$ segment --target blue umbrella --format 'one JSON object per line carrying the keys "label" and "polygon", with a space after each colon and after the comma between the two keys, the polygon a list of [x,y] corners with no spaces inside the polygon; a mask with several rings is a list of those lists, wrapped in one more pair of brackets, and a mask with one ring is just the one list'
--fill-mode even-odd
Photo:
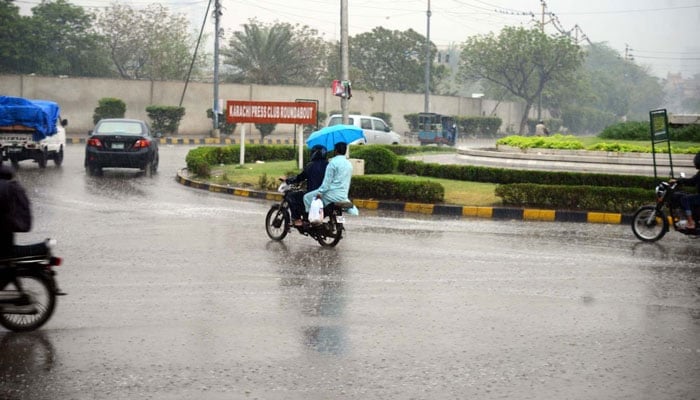
{"label": "blue umbrella", "polygon": [[367,140],[366,139],[362,129],[352,125],[337,124],[323,128],[311,134],[306,141],[309,148],[313,147],[315,145],[322,145],[329,151],[333,150],[336,143],[343,142],[350,144],[359,139]]}

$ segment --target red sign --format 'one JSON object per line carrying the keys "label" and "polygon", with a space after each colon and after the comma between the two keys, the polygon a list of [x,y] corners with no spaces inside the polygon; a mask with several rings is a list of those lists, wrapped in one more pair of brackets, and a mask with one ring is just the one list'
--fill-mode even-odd
{"label": "red sign", "polygon": [[227,122],[232,123],[244,122],[274,124],[278,123],[283,124],[301,124],[316,125],[317,121],[317,103],[313,102],[276,102],[227,100],[226,115]]}

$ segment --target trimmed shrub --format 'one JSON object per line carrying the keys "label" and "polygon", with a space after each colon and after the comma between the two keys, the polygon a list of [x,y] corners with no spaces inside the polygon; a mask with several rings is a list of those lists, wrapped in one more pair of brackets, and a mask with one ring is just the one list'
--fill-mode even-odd
{"label": "trimmed shrub", "polygon": [[350,152],[352,158],[362,159],[365,161],[365,165],[364,169],[366,174],[389,174],[395,171],[398,165],[398,156],[384,146],[372,145],[361,146],[353,147],[351,154]]}
{"label": "trimmed shrub", "polygon": [[619,175],[549,171],[536,171],[486,167],[466,165],[445,165],[433,163],[425,163],[420,161],[402,160],[399,164],[399,171],[405,174],[465,181],[495,183],[501,184],[520,183],[529,183],[549,185],[584,186],[643,188],[653,188],[655,184],[654,177]]}
{"label": "trimmed shrub", "polygon": [[126,110],[126,104],[122,100],[115,98],[103,98],[98,101],[98,107],[95,108],[93,116],[93,121],[96,125],[101,119],[114,118],[124,118]]}
{"label": "trimmed shrub", "polygon": [[170,134],[172,135],[177,134],[179,128],[179,124],[182,118],[185,114],[185,107],[169,106],[151,105],[146,108],[146,111],[149,117],[152,121],[152,128],[156,135],[158,136],[162,134]]}
{"label": "trimmed shrub", "polygon": [[642,205],[647,204],[654,196],[653,190],[647,189],[591,186],[538,185],[534,184],[509,184],[505,185],[498,185],[495,190],[495,195],[502,198],[505,206],[531,207],[610,212],[627,213],[632,212]]}
{"label": "trimmed shrub", "polygon": [[390,128],[393,129],[393,124],[391,120],[391,114],[383,112],[375,112],[369,115],[379,118],[385,121]]}
{"label": "trimmed shrub", "polygon": [[438,183],[427,180],[419,181],[411,181],[385,177],[361,176],[353,176],[350,191],[350,197],[355,198],[383,200],[409,201],[423,203],[440,203],[444,201],[444,187]]}
{"label": "trimmed shrub", "polygon": [[631,140],[650,140],[650,128],[649,123],[637,121],[631,121],[627,122],[624,122],[611,125],[605,128],[598,136],[598,137],[606,139]]}
{"label": "trimmed shrub", "polygon": [[[226,117],[224,113],[219,113],[217,123],[218,121],[218,128],[222,134],[226,135],[230,135],[234,132],[236,127],[236,123],[230,123],[226,121]],[[206,112],[207,118],[214,120],[213,119],[214,115],[213,111],[210,107]]]}

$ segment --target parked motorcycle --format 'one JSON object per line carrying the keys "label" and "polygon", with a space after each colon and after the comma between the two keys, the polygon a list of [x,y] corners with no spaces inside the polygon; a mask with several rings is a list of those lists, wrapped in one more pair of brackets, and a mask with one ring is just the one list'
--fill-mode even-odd
{"label": "parked motorcycle", "polygon": [[[677,189],[678,183],[659,182],[655,189],[656,199],[656,205],[646,205],[641,207],[634,213],[631,224],[632,230],[636,237],[641,240],[647,242],[654,242],[662,238],[670,229],[671,223],[675,231],[691,236],[700,236],[700,229],[688,229],[682,224],[686,221],[680,220],[684,213],[680,203],[680,198],[685,194]],[[693,210],[693,216],[697,227],[699,222],[700,210],[697,208]]]}
{"label": "parked motorcycle", "polygon": [[0,325],[10,330],[18,332],[37,330],[49,320],[55,309],[57,296],[65,294],[57,286],[54,268],[61,265],[63,259],[52,255],[51,248],[55,246],[56,241],[48,238],[45,242],[24,246],[17,246],[17,257],[0,259]]}
{"label": "parked motorcycle", "polygon": [[300,190],[299,186],[287,184],[283,182],[277,190],[285,195],[279,204],[272,205],[267,214],[265,222],[267,235],[275,241],[279,241],[283,240],[292,228],[296,229],[300,234],[311,237],[316,240],[324,247],[333,247],[342,239],[345,219],[342,212],[353,207],[352,202],[342,202],[330,203],[324,207],[324,219],[319,223],[311,223],[305,217],[302,226],[293,226],[292,221],[291,212],[289,204],[289,196],[292,192]]}

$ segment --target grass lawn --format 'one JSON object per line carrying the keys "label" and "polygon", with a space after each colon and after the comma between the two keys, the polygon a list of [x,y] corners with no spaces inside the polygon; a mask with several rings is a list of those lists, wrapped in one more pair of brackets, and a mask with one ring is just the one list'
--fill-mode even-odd
{"label": "grass lawn", "polygon": [[[209,182],[217,184],[256,188],[260,190],[261,177],[265,174],[267,183],[269,183],[268,190],[274,190],[278,185],[277,177],[298,173],[296,161],[274,161],[276,162],[254,163],[246,164],[242,166],[236,165],[226,165],[222,167],[214,167]],[[475,206],[490,206],[500,204],[500,199],[494,195],[495,184],[458,181],[443,179],[397,175],[385,175],[385,176],[408,180],[423,180],[427,179],[440,183],[445,189],[445,203]]]}
{"label": "grass lawn", "polygon": [[[209,181],[216,184],[258,189],[275,190],[279,184],[278,177],[298,174],[297,162],[293,161],[279,161],[238,165],[227,165],[212,168],[212,175]],[[478,206],[494,206],[501,204],[501,199],[494,195],[496,184],[459,181],[455,181],[444,179],[398,175],[386,175],[397,179],[414,180],[429,180],[440,183],[445,188],[445,204],[452,204]],[[616,143],[640,146],[650,146],[650,141],[641,141],[623,140],[607,141],[594,136],[578,137],[586,147],[599,143]],[[673,148],[697,147],[697,143],[687,142],[672,142]]]}

